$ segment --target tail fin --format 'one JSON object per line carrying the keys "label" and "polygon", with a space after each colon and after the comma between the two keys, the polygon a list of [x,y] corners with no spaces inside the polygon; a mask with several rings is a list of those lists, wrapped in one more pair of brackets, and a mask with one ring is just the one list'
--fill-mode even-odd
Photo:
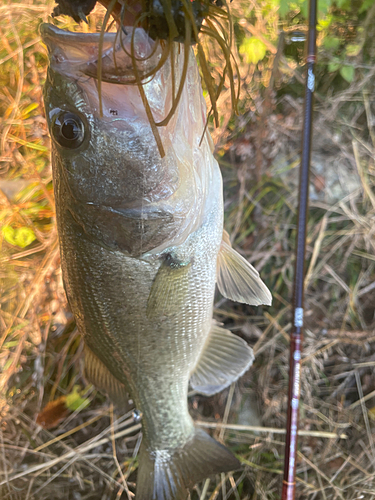
{"label": "tail fin", "polygon": [[193,487],[198,482],[214,474],[231,471],[240,467],[240,463],[228,449],[216,441],[201,429],[195,429],[194,434],[183,447],[172,451],[166,450],[151,451],[142,444],[140,452],[136,496],[136,500],[186,500],[188,493],[188,489]]}

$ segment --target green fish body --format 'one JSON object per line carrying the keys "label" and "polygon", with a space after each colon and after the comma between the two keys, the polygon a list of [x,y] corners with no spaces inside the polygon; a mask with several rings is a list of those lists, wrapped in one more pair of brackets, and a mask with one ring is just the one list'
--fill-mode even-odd
{"label": "green fish body", "polygon": [[[270,303],[270,294],[254,269],[232,249],[223,232],[222,180],[219,168],[211,153],[210,138],[206,132],[201,143],[205,122],[205,107],[194,55],[190,52],[186,83],[177,110],[168,125],[159,129],[166,156],[161,158],[136,84],[111,82],[111,74],[121,71],[122,78],[131,78],[131,62],[126,54],[118,57],[117,70],[113,70],[114,33],[105,34],[103,51],[102,116],[98,98],[96,74],[98,55],[98,35],[65,32],[44,24],[41,29],[43,39],[49,49],[50,63],[44,94],[46,113],[52,140],[52,159],[62,270],[67,296],[85,345],[85,369],[88,378],[118,404],[124,403],[129,395],[142,415],[143,437],[140,453],[136,500],[183,500],[195,483],[213,474],[239,468],[239,462],[227,449],[195,426],[188,412],[187,397],[188,385],[207,396],[222,390],[244,373],[253,361],[252,351],[243,340],[214,324],[212,319],[215,282],[227,298],[253,304]],[[143,87],[156,122],[167,115],[172,93],[171,64],[167,62]],[[160,55],[143,31],[136,29],[135,44],[139,57],[152,53],[146,64],[156,64]],[[176,52],[174,68],[177,83],[182,71],[183,45]],[[130,46],[131,33],[122,44]]]}

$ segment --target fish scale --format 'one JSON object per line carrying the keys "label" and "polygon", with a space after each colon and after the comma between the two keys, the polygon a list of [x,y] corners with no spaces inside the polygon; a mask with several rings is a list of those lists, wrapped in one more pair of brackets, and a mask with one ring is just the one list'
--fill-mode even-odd
{"label": "fish scale", "polygon": [[[44,24],[40,30],[49,50],[50,64],[44,94],[47,120],[52,138],[52,162],[62,269],[65,289],[84,344],[86,374],[93,384],[108,394],[117,405],[122,406],[129,395],[142,415],[143,438],[140,450],[136,500],[186,500],[188,489],[207,476],[236,469],[241,465],[230,451],[195,426],[189,414],[187,401],[188,385],[202,394],[215,394],[239,378],[252,364],[254,354],[246,342],[212,322],[215,281],[225,297],[256,305],[270,302],[271,296],[255,269],[231,247],[228,236],[223,233],[223,196],[220,170],[211,153],[211,141],[204,124],[205,106],[193,52],[189,56],[189,68],[181,99],[174,116],[167,126],[159,128],[166,155],[161,159],[136,86],[102,82],[103,117],[99,114],[95,80],[98,36],[91,34],[65,32]],[[155,115],[166,113],[171,93],[171,62],[167,62],[143,88]],[[106,75],[122,66],[111,69],[110,51],[116,50],[115,33],[105,33]],[[144,31],[137,29],[134,37],[143,49],[154,47]],[[175,53],[176,87],[181,73],[184,49],[182,45]],[[115,60],[123,58],[122,67],[128,68],[130,64],[120,47]],[[124,43],[128,48],[132,35],[130,30]],[[149,62],[158,57],[157,49]]]}
{"label": "fish scale", "polygon": [[[213,234],[212,227],[221,227],[216,220],[222,218],[222,208],[218,197],[214,212],[195,237],[199,242],[195,253],[189,285],[190,291],[183,296],[191,297],[191,301],[186,303],[183,310],[171,318],[162,318],[158,322],[150,321],[144,314],[151,285],[160,265],[158,261],[150,263],[130,258],[119,252],[112,252],[93,244],[83,236],[77,238],[74,228],[69,228],[66,215],[58,213],[59,220],[65,221],[59,228],[62,252],[67,256],[79,252],[80,260],[67,259],[63,268],[65,285],[69,291],[69,296],[80,297],[81,301],[78,323],[79,329],[93,353],[107,366],[115,377],[127,386],[131,380],[130,391],[137,407],[141,409],[144,416],[144,427],[145,437],[150,439],[149,445],[153,448],[172,443],[181,443],[181,439],[192,432],[192,426],[187,407],[187,384],[189,376],[204,344],[206,333],[210,328],[215,278],[215,259],[221,240],[220,230]],[[63,207],[63,200],[59,199],[59,190],[56,188],[57,206]],[[121,367],[113,356],[114,352],[121,353]],[[141,289],[140,284],[145,280],[147,275],[147,286]],[[183,371],[183,376],[176,380],[179,371]],[[143,356],[138,358],[139,345]],[[132,279],[127,280],[130,268]],[[208,234],[211,240],[207,246]]]}

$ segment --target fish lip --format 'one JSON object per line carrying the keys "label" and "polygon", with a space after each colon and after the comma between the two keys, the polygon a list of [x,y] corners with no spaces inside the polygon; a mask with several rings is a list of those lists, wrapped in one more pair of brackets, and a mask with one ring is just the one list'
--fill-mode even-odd
{"label": "fish lip", "polygon": [[[48,47],[48,41],[51,40],[55,42],[59,41],[67,43],[76,43],[80,41],[88,43],[94,43],[99,41],[101,34],[99,33],[90,33],[74,32],[67,30],[61,29],[50,23],[42,23],[39,30],[43,41]],[[113,41],[116,36],[116,33],[110,32],[106,32],[104,35],[104,39]]]}
{"label": "fish lip", "polygon": [[[154,46],[154,42],[142,28],[127,27],[128,35],[122,40],[116,32],[92,33],[73,32],[61,29],[49,23],[42,23],[39,30],[43,43],[47,46],[51,67],[63,74],[73,76],[82,75],[96,79],[98,78],[98,62],[100,55],[102,59],[101,81],[116,84],[136,84],[135,76],[129,40],[138,39],[140,43],[136,43],[137,52],[133,53],[137,60],[137,71],[141,79],[148,77],[157,66],[161,56],[161,51]],[[123,50],[128,44],[129,52]],[[102,41],[101,51],[98,47]]]}
{"label": "fish lip", "polygon": [[[52,24],[48,23],[42,23],[39,30],[43,42],[47,47],[51,64],[60,66],[65,63],[69,64],[78,65],[92,63],[98,59],[98,50],[101,33],[88,33],[74,32],[58,28]],[[103,49],[105,45],[103,53],[114,45],[116,33],[106,32],[103,38]]]}

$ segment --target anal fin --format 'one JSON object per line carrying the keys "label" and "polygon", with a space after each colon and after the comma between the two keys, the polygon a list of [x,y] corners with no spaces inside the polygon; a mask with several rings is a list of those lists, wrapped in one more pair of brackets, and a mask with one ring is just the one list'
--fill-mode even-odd
{"label": "anal fin", "polygon": [[272,301],[272,296],[269,290],[260,278],[259,274],[256,270],[250,263],[231,247],[228,234],[224,231],[217,262],[217,283],[220,293],[225,297],[231,300],[252,305],[271,305]]}
{"label": "anal fin", "polygon": [[207,395],[212,395],[222,390],[240,377],[249,369],[253,362],[254,358],[253,351],[244,340],[228,331],[214,324],[211,330],[205,347],[191,376],[190,381],[191,387],[198,392]]}
{"label": "anal fin", "polygon": [[159,317],[159,316],[175,314],[182,308],[186,301],[189,288],[188,275],[191,262],[183,262],[174,257],[170,254],[166,254],[163,258],[163,261],[156,275],[149,294],[146,313],[149,318]]}
{"label": "anal fin", "polygon": [[112,375],[108,369],[96,355],[92,351],[85,343],[84,348],[85,364],[84,371],[86,378],[101,392],[107,394],[113,403],[117,406],[126,411],[130,408],[128,394],[125,385]]}

